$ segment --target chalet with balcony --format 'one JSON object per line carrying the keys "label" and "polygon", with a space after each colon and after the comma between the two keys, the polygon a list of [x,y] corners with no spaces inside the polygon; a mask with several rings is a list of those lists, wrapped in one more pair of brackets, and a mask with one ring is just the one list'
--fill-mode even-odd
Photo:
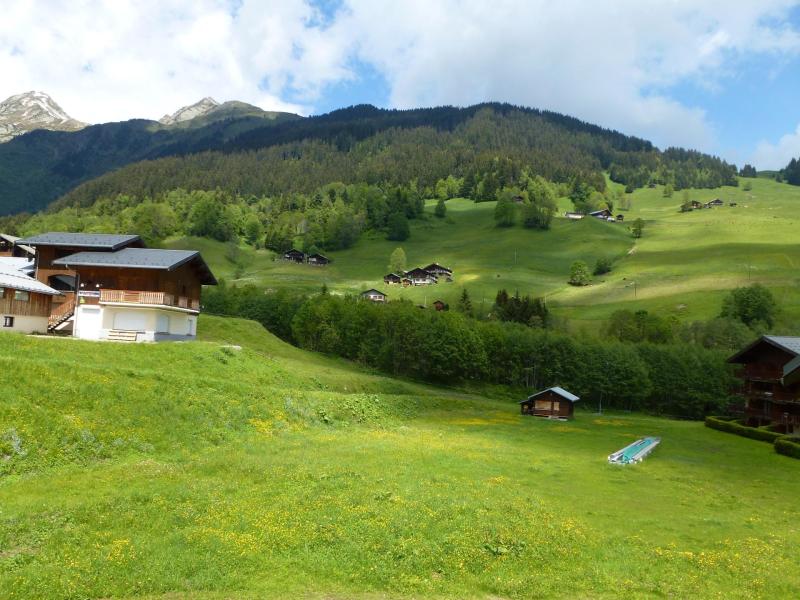
{"label": "chalet with balcony", "polygon": [[433,274],[426,270],[421,268],[415,268],[405,273],[405,276],[410,280],[412,285],[428,285],[437,283],[437,277]]}
{"label": "chalet with balcony", "polygon": [[58,291],[42,283],[11,265],[1,262],[0,267],[0,331],[9,331],[25,333],[47,333],[52,307],[52,299],[59,295]]}
{"label": "chalet with balcony", "polygon": [[729,363],[740,365],[739,374],[742,380],[742,388],[741,393],[745,401],[745,413],[746,423],[751,426],[770,425],[785,432],[790,433],[800,430],[800,337],[771,336],[765,335],[729,359]]}
{"label": "chalet with balcony", "polygon": [[422,269],[437,277],[443,277],[449,281],[452,280],[453,271],[452,270],[437,263],[433,263],[429,265]]}
{"label": "chalet with balcony", "polygon": [[571,419],[574,415],[574,403],[578,401],[579,397],[557,386],[539,392],[528,397],[527,399],[520,402],[521,414],[535,416],[557,419]]}

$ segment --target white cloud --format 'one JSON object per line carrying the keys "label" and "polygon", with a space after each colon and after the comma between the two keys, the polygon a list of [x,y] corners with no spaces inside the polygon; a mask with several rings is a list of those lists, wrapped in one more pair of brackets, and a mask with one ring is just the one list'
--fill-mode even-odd
{"label": "white cloud", "polygon": [[750,162],[760,169],[765,169],[774,170],[781,169],[787,165],[792,158],[796,158],[800,156],[800,125],[799,123],[795,131],[784,135],[775,143],[764,141],[759,142]]}
{"label": "white cloud", "polygon": [[759,53],[790,57],[800,50],[799,34],[787,24],[787,13],[797,0],[617,0],[597,3],[580,0],[435,0],[346,0],[335,15],[323,15],[307,0],[5,0],[0,29],[0,98],[33,88],[49,92],[72,116],[92,123],[140,116],[154,118],[205,96],[247,101],[269,109],[313,112],[327,86],[359,77],[352,65],[359,61],[372,66],[388,81],[390,104],[395,107],[446,104],[466,105],[487,100],[504,101],[554,110],[651,139],[661,145],[678,144],[713,150],[716,136],[706,111],[677,102],[670,94],[671,87],[689,81],[712,89],[723,84],[740,59]]}

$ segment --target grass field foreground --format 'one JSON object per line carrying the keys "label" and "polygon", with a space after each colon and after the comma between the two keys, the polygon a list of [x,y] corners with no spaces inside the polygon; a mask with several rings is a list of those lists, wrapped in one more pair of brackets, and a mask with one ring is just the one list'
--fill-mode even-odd
{"label": "grass field foreground", "polygon": [[[0,409],[0,598],[257,598],[268,597],[355,598],[698,597],[796,597],[800,591],[800,552],[795,502],[800,492],[800,462],[776,454],[770,445],[704,428],[702,423],[671,421],[632,414],[597,415],[580,411],[573,422],[548,422],[518,415],[516,403],[399,381],[363,372],[353,365],[291,348],[249,321],[202,316],[199,329],[204,342],[131,345],[0,335],[0,381],[9,394]],[[644,463],[631,467],[608,466],[605,456],[643,435],[660,435],[664,441]]]}

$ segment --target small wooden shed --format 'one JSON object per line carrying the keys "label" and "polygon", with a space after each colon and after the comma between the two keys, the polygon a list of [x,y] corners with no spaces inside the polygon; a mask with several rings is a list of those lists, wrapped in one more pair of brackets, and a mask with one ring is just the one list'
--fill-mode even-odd
{"label": "small wooden shed", "polygon": [[528,397],[527,399],[520,402],[521,410],[521,414],[551,418],[569,419],[574,417],[574,403],[578,401],[579,397],[567,391],[560,387],[556,386],[539,392]]}

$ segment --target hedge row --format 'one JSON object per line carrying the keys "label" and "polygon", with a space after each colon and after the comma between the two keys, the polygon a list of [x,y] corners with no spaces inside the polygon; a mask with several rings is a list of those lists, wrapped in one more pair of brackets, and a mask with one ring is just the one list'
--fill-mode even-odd
{"label": "hedge row", "polygon": [[777,452],[783,455],[798,459],[800,459],[800,443],[791,440],[796,440],[800,441],[798,438],[790,438],[789,436],[785,436],[780,439],[776,440],[774,445]]}
{"label": "hedge row", "polygon": [[719,430],[731,433],[752,439],[773,443],[779,438],[783,437],[783,434],[762,429],[745,426],[736,421],[727,420],[719,417],[709,416],[705,418],[705,426]]}
{"label": "hedge row", "polygon": [[705,426],[719,430],[735,434],[752,439],[769,442],[773,443],[776,452],[789,457],[800,459],[800,438],[758,428],[748,427],[729,417],[721,417],[709,416],[705,418]]}

